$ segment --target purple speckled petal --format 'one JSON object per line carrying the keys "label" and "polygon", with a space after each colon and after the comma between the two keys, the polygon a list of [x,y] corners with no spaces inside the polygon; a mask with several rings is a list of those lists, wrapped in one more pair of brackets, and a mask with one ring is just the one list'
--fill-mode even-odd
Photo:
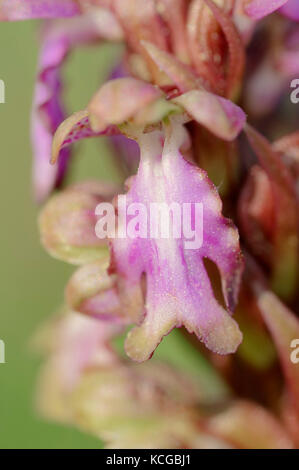
{"label": "purple speckled petal", "polygon": [[298,0],[290,0],[281,8],[280,12],[291,19],[296,20],[294,21],[299,21],[299,4]]}
{"label": "purple speckled petal", "polygon": [[74,16],[80,13],[80,10],[78,4],[75,0],[0,0],[0,20],[11,21],[39,18],[47,18],[70,17]]}
{"label": "purple speckled petal", "polygon": [[[112,241],[112,259],[111,272],[117,272],[120,284],[120,292],[124,298],[124,304],[140,291],[146,292],[145,311],[140,311],[140,324],[129,332],[126,342],[126,351],[131,358],[138,361],[143,361],[149,358],[164,336],[176,327],[185,326],[188,331],[197,335],[209,349],[220,354],[234,353],[243,338],[239,328],[230,315],[236,301],[242,269],[242,259],[240,251],[238,233],[232,223],[221,215],[222,204],[215,188],[208,178],[205,172],[185,161],[179,150],[186,141],[186,131],[181,124],[176,123],[164,142],[164,135],[158,131],[140,135],[138,139],[141,149],[141,161],[137,176],[133,180],[127,195],[127,207],[132,203],[142,203],[150,214],[150,202],[156,202],[164,204],[178,203],[181,208],[184,203],[203,203],[203,243],[200,247],[186,248],[184,237],[174,238],[151,237],[145,238],[117,238]],[[217,264],[221,275],[223,292],[227,310],[220,305],[215,298],[209,277],[204,266],[204,258],[209,258]],[[201,229],[197,226],[196,232],[199,239]],[[119,220],[119,226],[124,228],[123,223]]]}
{"label": "purple speckled petal", "polygon": [[248,15],[253,18],[258,20],[268,15],[277,10],[288,2],[288,0],[250,0],[245,6],[245,10]]}

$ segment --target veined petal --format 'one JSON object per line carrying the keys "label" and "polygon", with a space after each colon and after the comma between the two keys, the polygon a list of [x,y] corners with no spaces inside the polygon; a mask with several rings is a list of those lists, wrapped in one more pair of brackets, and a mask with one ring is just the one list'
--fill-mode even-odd
{"label": "veined petal", "polygon": [[244,0],[244,8],[247,14],[251,17],[258,20],[268,15],[277,10],[288,2],[288,0]]}
{"label": "veined petal", "polygon": [[242,109],[230,101],[205,90],[193,90],[171,100],[185,109],[189,115],[199,123],[208,129],[217,136],[225,140],[234,140],[241,131],[244,126],[246,120],[246,116]]}
{"label": "veined petal", "polygon": [[[144,273],[145,311],[140,313],[140,325],[131,330],[126,341],[126,351],[131,358],[138,361],[143,361],[149,358],[163,337],[175,327],[185,326],[189,332],[193,332],[212,350],[221,354],[233,353],[240,343],[242,336],[237,325],[230,315],[235,304],[242,270],[242,261],[237,232],[232,223],[221,215],[222,204],[216,190],[203,171],[184,160],[179,150],[186,138],[183,126],[177,125],[162,147],[164,137],[158,132],[140,135],[138,140],[141,147],[141,163],[136,178],[132,182],[127,196],[127,206],[137,202],[145,206],[150,215],[150,201],[168,205],[175,203],[181,207],[185,204],[203,203],[203,243],[191,248],[186,248],[183,236],[164,238],[162,236],[142,238],[117,238],[112,241],[112,272],[116,272],[119,280],[124,280],[126,289],[120,289],[120,294],[126,298],[128,287],[140,289]],[[215,299],[210,281],[204,266],[204,258],[209,258],[217,264],[221,275],[223,292],[228,312]],[[201,237],[201,228],[197,226],[196,237]],[[120,219],[119,224],[123,228]]]}
{"label": "veined petal", "polygon": [[77,2],[74,0],[0,0],[0,20],[11,21],[39,18],[48,18],[71,17],[80,14],[80,9]]}

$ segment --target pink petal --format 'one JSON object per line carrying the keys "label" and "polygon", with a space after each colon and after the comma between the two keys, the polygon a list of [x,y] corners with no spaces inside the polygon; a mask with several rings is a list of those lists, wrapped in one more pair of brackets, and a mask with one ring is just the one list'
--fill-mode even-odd
{"label": "pink petal", "polygon": [[183,107],[192,118],[205,127],[218,137],[219,137],[225,140],[234,140],[241,131],[244,126],[246,120],[246,116],[242,109],[230,101],[204,90],[193,90],[178,97],[171,100],[175,103]]}
{"label": "pink petal", "polygon": [[[124,304],[132,297],[132,291],[138,299],[141,289],[146,292],[145,311],[140,310],[140,325],[131,330],[126,341],[126,351],[131,358],[138,361],[143,361],[149,358],[163,337],[175,327],[185,326],[189,332],[193,332],[212,350],[221,354],[227,354],[235,351],[241,340],[242,336],[236,323],[231,319],[230,314],[236,302],[242,268],[242,262],[237,232],[232,223],[221,215],[222,204],[216,190],[203,171],[184,160],[178,149],[186,138],[183,127],[177,126],[167,139],[162,149],[163,137],[159,132],[141,135],[138,140],[141,147],[141,163],[136,178],[132,181],[127,197],[127,204],[134,202],[142,203],[149,213],[151,201],[170,204],[175,201],[179,204],[199,202],[203,203],[203,244],[200,248],[186,249],[183,238],[176,239],[152,238],[123,239],[119,238],[112,240],[112,272],[117,272]],[[221,307],[215,298],[203,261],[206,256],[217,264],[221,275],[223,292],[228,311]],[[144,273],[146,286],[141,288]]]}
{"label": "pink petal", "polygon": [[208,429],[237,447],[243,449],[293,449],[293,444],[283,427],[275,417],[262,407],[250,402],[237,402],[218,414],[209,421]]}

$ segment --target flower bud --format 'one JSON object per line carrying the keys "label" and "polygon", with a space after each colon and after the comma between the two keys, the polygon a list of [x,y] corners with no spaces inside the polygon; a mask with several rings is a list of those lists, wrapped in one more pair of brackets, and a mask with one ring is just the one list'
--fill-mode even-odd
{"label": "flower bud", "polygon": [[91,182],[87,182],[82,184],[72,186],[68,189],[60,193],[55,195],[48,201],[43,209],[39,218],[39,225],[42,243],[46,250],[54,257],[76,265],[84,264],[103,257],[107,252],[106,241],[97,238],[95,231],[96,220],[95,209],[100,202],[109,200],[113,197],[114,191],[114,187],[101,183]]}

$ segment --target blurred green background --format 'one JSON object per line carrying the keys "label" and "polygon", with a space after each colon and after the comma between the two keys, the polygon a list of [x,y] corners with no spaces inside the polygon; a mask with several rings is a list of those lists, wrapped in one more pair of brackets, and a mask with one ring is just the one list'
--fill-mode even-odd
{"label": "blurred green background", "polygon": [[[6,104],[0,104],[1,154],[1,292],[0,337],[6,344],[6,364],[0,364],[0,448],[98,448],[102,446],[98,440],[70,428],[43,421],[34,410],[35,383],[41,360],[30,348],[30,340],[40,324],[60,306],[63,299],[63,288],[73,269],[64,263],[51,259],[40,246],[36,221],[38,210],[32,199],[31,180],[30,113],[38,50],[38,22],[0,23],[0,42],[1,56],[0,79],[4,80],[6,87]],[[120,53],[118,47],[107,45],[74,51],[65,68],[66,96],[69,113],[84,108],[101,81],[105,79]],[[104,139],[91,140],[78,144],[70,176],[71,181],[100,177],[117,179],[117,174],[109,157],[109,148]],[[218,380],[209,369],[207,365],[177,333],[173,332],[159,347],[158,356],[165,358],[193,371],[202,377],[211,393],[221,390]]]}

